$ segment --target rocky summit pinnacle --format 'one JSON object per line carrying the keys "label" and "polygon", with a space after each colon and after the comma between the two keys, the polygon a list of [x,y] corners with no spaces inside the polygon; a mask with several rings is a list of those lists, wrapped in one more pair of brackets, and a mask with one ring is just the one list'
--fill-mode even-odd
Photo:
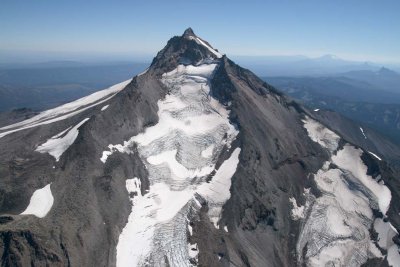
{"label": "rocky summit pinnacle", "polygon": [[191,65],[189,64],[195,65],[207,61],[218,60],[224,56],[210,45],[210,44],[194,34],[193,29],[188,28],[182,36],[176,36],[170,39],[167,44],[157,55],[153,60],[150,67],[150,72],[160,75],[166,72],[168,72],[175,68],[180,64]]}
{"label": "rocky summit pinnacle", "polygon": [[194,32],[190,26],[189,28],[188,28],[184,31],[183,36],[196,36]]}
{"label": "rocky summit pinnacle", "polygon": [[399,171],[390,159],[398,157],[396,150],[383,138],[366,128],[360,132],[359,126],[335,113],[309,110],[221,54],[189,28],[183,35],[173,37],[156,56],[148,69],[133,78],[78,100],[41,113],[24,121],[0,128],[0,266],[211,266],[399,266],[400,194]]}

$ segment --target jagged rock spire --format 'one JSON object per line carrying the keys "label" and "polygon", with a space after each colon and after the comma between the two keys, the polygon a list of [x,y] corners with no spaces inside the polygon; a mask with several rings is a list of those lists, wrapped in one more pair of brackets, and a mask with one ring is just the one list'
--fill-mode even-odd
{"label": "jagged rock spire", "polygon": [[183,36],[196,36],[192,28],[190,27],[188,28],[184,31]]}

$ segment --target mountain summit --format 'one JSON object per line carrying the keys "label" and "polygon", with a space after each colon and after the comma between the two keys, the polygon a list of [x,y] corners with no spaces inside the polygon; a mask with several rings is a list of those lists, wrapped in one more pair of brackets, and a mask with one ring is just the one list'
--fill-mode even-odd
{"label": "mountain summit", "polygon": [[180,64],[187,65],[197,65],[205,61],[215,59],[222,58],[222,55],[207,42],[196,36],[191,28],[187,28],[182,36],[176,36],[169,40],[167,44],[157,55],[153,60],[149,69],[160,75],[161,74],[169,71],[175,68]]}
{"label": "mountain summit", "polygon": [[323,111],[309,111],[257,77],[251,72],[237,65],[188,28],[182,36],[173,37],[154,59],[146,71],[126,81],[78,100],[39,114],[29,119],[0,129],[0,256],[2,266],[295,266],[383,266],[400,264],[398,233],[400,226],[399,187],[398,172],[385,157],[384,142],[356,125],[347,124]]}
{"label": "mountain summit", "polygon": [[190,27],[186,29],[183,34],[185,36],[195,36],[193,29]]}

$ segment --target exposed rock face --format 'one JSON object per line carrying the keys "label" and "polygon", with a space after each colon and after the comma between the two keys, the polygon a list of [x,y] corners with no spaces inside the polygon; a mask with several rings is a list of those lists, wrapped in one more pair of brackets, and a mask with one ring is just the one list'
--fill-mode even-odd
{"label": "exposed rock face", "polygon": [[[397,149],[379,148],[386,141],[374,136],[367,145],[352,135],[352,129],[336,118],[330,123],[327,118],[308,111],[261,80],[249,71],[238,66],[188,29],[182,36],[172,38],[154,59],[148,70],[125,83],[98,94],[0,130],[0,255],[2,266],[301,266],[338,266],[385,266],[398,260],[399,198],[399,173],[391,163]],[[39,212],[32,195],[50,207]],[[357,201],[360,207],[349,207],[344,198]],[[49,187],[53,202],[48,191],[36,191]],[[337,221],[332,220],[333,210]],[[384,157],[379,160],[374,153]]]}

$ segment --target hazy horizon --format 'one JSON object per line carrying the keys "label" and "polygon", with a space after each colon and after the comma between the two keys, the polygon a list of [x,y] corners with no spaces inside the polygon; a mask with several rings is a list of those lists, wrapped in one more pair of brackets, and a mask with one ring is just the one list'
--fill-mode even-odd
{"label": "hazy horizon", "polygon": [[73,1],[50,1],[30,2],[4,0],[0,11],[2,39],[0,43],[0,61],[10,63],[28,61],[109,59],[152,58],[164,46],[170,37],[182,34],[186,27],[192,27],[197,34],[210,42],[213,46],[229,56],[275,56],[302,55],[313,58],[331,53],[346,60],[367,61],[382,63],[400,63],[400,32],[392,30],[394,25],[400,25],[400,18],[397,13],[400,8],[399,1],[363,1],[356,4],[344,2],[296,1],[253,1],[244,5],[237,2],[222,1],[215,3],[211,1],[194,2],[188,1],[163,2],[153,1],[136,3],[124,1],[117,2],[98,1],[94,3]]}
{"label": "hazy horizon", "polygon": [[[136,62],[149,63],[156,55],[157,51],[152,54],[138,54],[134,53],[120,54],[94,53],[55,51],[17,51],[7,50],[9,51],[0,50],[0,64],[5,65],[21,65],[38,64],[56,62],[77,62],[85,64],[96,63],[123,62]],[[242,55],[240,54],[226,55],[232,59],[242,59],[249,60],[254,63],[261,62],[268,60],[277,60],[283,62],[288,61],[305,60],[309,59],[314,60],[330,57],[334,60],[358,63],[375,64],[385,66],[400,66],[400,62],[386,61],[362,60],[340,57],[334,54],[329,53],[314,56],[310,56],[302,54],[284,54],[250,55]]]}

